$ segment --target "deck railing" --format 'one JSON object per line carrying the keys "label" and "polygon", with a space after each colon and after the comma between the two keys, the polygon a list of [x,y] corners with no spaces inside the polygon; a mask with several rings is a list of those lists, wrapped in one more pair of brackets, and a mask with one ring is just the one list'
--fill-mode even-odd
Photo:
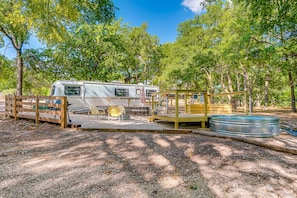
{"label": "deck railing", "polygon": [[67,127],[67,96],[26,96],[6,95],[5,98],[5,112],[6,116],[13,117],[16,121],[20,118],[30,119],[34,120],[37,124],[41,121],[56,123],[60,124],[62,129]]}
{"label": "deck railing", "polygon": [[247,114],[247,97],[246,92],[223,93],[219,94],[207,94],[207,91],[193,90],[170,90],[168,91],[153,93],[152,96],[151,108],[152,110],[152,120],[158,119],[176,123],[175,124],[175,127],[177,130],[179,122],[200,122],[203,129],[205,124],[208,120],[209,115],[218,114],[226,114],[243,113]]}

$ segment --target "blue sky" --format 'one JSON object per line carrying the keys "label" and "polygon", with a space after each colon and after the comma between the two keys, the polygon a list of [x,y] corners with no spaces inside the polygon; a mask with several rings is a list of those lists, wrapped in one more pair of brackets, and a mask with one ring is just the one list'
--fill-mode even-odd
{"label": "blue sky", "polygon": [[114,0],[114,5],[120,9],[116,13],[117,18],[123,18],[123,22],[128,24],[131,26],[139,26],[146,21],[148,24],[148,32],[159,37],[161,43],[174,42],[176,38],[177,34],[177,28],[180,23],[190,19],[194,18],[195,14],[199,14],[201,12],[201,8],[200,4],[201,0]]}
{"label": "blue sky", "polygon": [[[177,35],[177,28],[180,23],[190,19],[193,19],[195,15],[201,13],[201,7],[200,2],[203,0],[114,0],[113,2],[118,9],[116,12],[116,18],[123,18],[123,23],[127,24],[131,26],[139,26],[146,21],[148,24],[148,31],[151,35],[155,35],[160,39],[160,43],[163,44],[169,42],[175,42]],[[6,48],[0,48],[0,54],[4,54],[5,56],[10,58],[15,57],[15,50],[11,47],[13,46],[6,41]],[[26,48],[41,48],[42,46],[37,39],[32,36],[29,43],[24,46]]]}

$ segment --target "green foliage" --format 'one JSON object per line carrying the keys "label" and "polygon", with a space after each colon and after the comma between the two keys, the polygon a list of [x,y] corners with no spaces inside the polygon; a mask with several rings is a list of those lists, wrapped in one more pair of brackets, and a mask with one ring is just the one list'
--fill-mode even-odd
{"label": "green foliage", "polygon": [[16,89],[4,89],[3,91],[2,89],[2,94],[3,96],[11,94],[12,95],[16,93]]}
{"label": "green foliage", "polygon": [[158,63],[160,56],[158,40],[146,32],[147,26],[145,23],[140,27],[129,28],[131,27],[121,25],[121,19],[108,25],[99,24],[91,25],[85,24],[81,26],[65,40],[55,47],[55,51],[54,55],[56,64],[61,66],[64,73],[64,79],[68,79],[72,78],[84,80],[97,80],[104,81],[121,80],[130,83],[135,83],[147,81],[153,81],[155,76],[158,74]]}
{"label": "green foliage", "polygon": [[16,86],[15,73],[15,68],[10,60],[6,59],[4,56],[0,55],[0,91],[5,90],[3,89],[8,89],[12,88]]}
{"label": "green foliage", "polygon": [[255,20],[259,22],[258,28],[261,33],[270,39],[268,43],[276,48],[276,55],[281,58],[277,60],[280,68],[287,73],[289,80],[289,85],[291,89],[291,104],[293,112],[297,112],[295,98],[296,72],[293,72],[292,67],[296,69],[296,58],[297,54],[296,51],[297,41],[296,37],[297,27],[297,1],[293,0],[279,0],[271,1],[261,0],[257,1],[247,0],[236,0],[239,2],[243,2],[246,8],[251,11],[253,15],[252,20],[255,21]]}
{"label": "green foliage", "polygon": [[22,7],[26,16],[32,21],[30,30],[34,30],[40,39],[45,42],[49,45],[53,45],[62,42],[68,35],[68,31],[75,31],[77,27],[83,24],[95,24],[109,22],[114,18],[114,6],[112,0],[65,0],[61,1],[53,0],[42,1],[38,0],[26,0],[22,2]]}
{"label": "green foliage", "polygon": [[51,81],[47,79],[47,75],[46,77],[47,72],[37,72],[37,74],[34,70],[30,70],[27,68],[25,68],[24,83],[24,94],[29,95],[49,95],[50,93]]}
{"label": "green foliage", "polygon": [[145,22],[139,27],[135,27],[131,28],[127,27],[123,27],[123,32],[121,40],[123,44],[121,55],[122,54],[119,66],[121,67],[122,72],[125,82],[130,83],[135,83],[147,81],[155,81],[156,77],[160,72],[159,65],[159,61],[161,56],[161,52],[159,47],[159,43],[158,39],[154,36],[149,35],[146,31],[148,26]]}
{"label": "green foliage", "polygon": [[3,37],[7,37],[11,42],[17,53],[17,94],[22,96],[23,82],[23,69],[22,48],[25,42],[28,42],[30,33],[36,33],[39,39],[43,41],[50,46],[54,46],[62,41],[66,38],[69,38],[68,33],[73,32],[79,25],[84,23],[89,24],[97,24],[103,22],[110,22],[114,17],[114,9],[112,1],[108,0],[65,0],[61,1],[53,0],[42,1],[38,0],[25,0],[21,1],[15,0],[2,0],[0,6],[0,39],[2,44]]}
{"label": "green foliage", "polygon": [[[278,90],[287,89],[285,77],[289,67],[296,78],[296,60],[291,57],[295,57],[296,42],[293,38],[292,28],[296,28],[295,19],[287,20],[278,19],[281,25],[274,25],[275,30],[269,32],[263,30],[263,18],[256,17],[254,12],[243,4],[236,1],[232,3],[225,1],[216,0],[205,2],[207,12],[180,24],[178,28],[179,33],[177,41],[172,44],[167,44],[162,47],[163,56],[161,60],[163,72],[159,79],[161,85],[171,88],[190,88],[206,90],[212,93],[221,92],[248,91],[254,100],[263,104],[263,102],[269,100],[270,104],[274,103],[281,104],[288,100],[290,96],[289,92]],[[281,42],[280,26],[286,25],[291,28]],[[258,1],[249,1],[251,4],[256,5]],[[288,13],[292,13],[287,6]]]}

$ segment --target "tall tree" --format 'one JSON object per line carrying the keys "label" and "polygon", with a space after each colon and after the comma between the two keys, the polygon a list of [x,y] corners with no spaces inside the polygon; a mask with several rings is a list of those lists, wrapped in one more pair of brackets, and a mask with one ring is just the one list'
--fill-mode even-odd
{"label": "tall tree", "polygon": [[13,77],[15,74],[15,68],[13,63],[12,65],[12,61],[9,60],[5,57],[1,55],[0,56],[0,91],[1,91],[5,89],[9,89],[15,87],[16,82],[15,81]]}
{"label": "tall tree", "polygon": [[23,13],[21,3],[20,1],[5,1],[3,0],[0,5],[0,32],[1,32],[0,36],[4,36],[8,38],[16,51],[17,74],[17,95],[22,95],[23,70],[22,48],[24,44],[29,38],[29,31],[30,22],[26,18]]}
{"label": "tall tree", "polygon": [[62,1],[56,0],[1,0],[0,7],[0,36],[8,38],[12,44],[16,51],[17,73],[17,95],[22,95],[23,83],[23,66],[22,51],[25,42],[29,42],[30,33],[35,32],[37,36],[47,44],[53,44],[62,41],[67,31],[72,30],[73,27],[77,27],[76,23],[97,23],[109,21],[114,17],[114,8],[111,0],[64,0]]}
{"label": "tall tree", "polygon": [[66,75],[65,78],[72,78],[90,80],[111,81],[120,78],[120,73],[116,71],[117,67],[122,51],[122,44],[120,41],[121,27],[119,21],[107,25],[99,24],[84,24],[79,27],[75,33],[69,33],[68,38],[66,39],[55,47],[56,56],[55,57],[57,64],[61,66]]}
{"label": "tall tree", "polygon": [[295,98],[295,81],[293,76],[297,77],[296,72],[296,58],[297,54],[296,50],[297,40],[296,34],[297,35],[297,0],[276,0],[272,1],[262,0],[255,1],[251,0],[236,0],[246,3],[246,7],[253,12],[254,19],[260,21],[260,29],[263,34],[268,34],[276,41],[279,52],[282,56],[283,63],[282,66],[286,69],[289,81],[291,92],[291,105],[293,112],[297,112]]}
{"label": "tall tree", "polygon": [[144,23],[139,27],[125,27],[122,34],[123,52],[124,56],[122,56],[121,64],[122,71],[124,76],[125,82],[130,83],[137,83],[147,81],[153,81],[160,72],[159,67],[159,61],[161,54],[159,46],[159,42],[158,38],[147,33],[148,23]]}

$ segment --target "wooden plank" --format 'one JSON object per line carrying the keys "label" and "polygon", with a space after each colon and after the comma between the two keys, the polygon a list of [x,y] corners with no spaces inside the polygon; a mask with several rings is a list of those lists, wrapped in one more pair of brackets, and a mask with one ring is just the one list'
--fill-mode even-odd
{"label": "wooden plank", "polygon": [[[49,122],[54,123],[60,124],[62,122],[58,119],[56,119],[44,117],[39,117],[38,120],[41,121]],[[33,115],[24,114],[20,114],[19,116],[18,114],[18,118],[22,118],[27,119],[35,120],[35,116]]]}
{"label": "wooden plank", "polygon": [[61,99],[60,96],[39,96],[39,99],[42,100],[60,100]]}
{"label": "wooden plank", "polygon": [[20,114],[16,116],[19,118],[23,118],[28,119],[35,120],[35,116],[34,115],[24,114]]}
{"label": "wooden plank", "polygon": [[59,119],[50,118],[46,117],[39,117],[39,120],[42,121],[54,123],[61,124],[61,120]]}
{"label": "wooden plank", "polygon": [[182,122],[196,122],[207,121],[207,117],[206,119],[202,114],[200,114],[196,116],[180,117],[177,118],[177,119],[174,117],[172,117],[164,115],[163,116],[161,115],[151,115],[152,119],[157,120],[155,119],[162,120],[172,122],[177,122],[175,121]]}
{"label": "wooden plank", "polygon": [[[232,112],[232,105],[230,104],[209,104],[207,108],[207,113],[214,114],[231,114]],[[193,104],[188,106],[188,112],[186,113],[193,114],[200,114],[204,112],[204,108],[205,109],[203,104]]]}
{"label": "wooden plank", "polygon": [[175,122],[175,118],[174,117],[170,117],[159,115],[154,115],[156,114],[152,115],[153,119],[156,119],[163,120],[171,122]]}
{"label": "wooden plank", "polygon": [[171,129],[119,129],[113,128],[115,129],[109,128],[79,128],[82,130],[90,131],[95,130],[101,132],[131,132],[146,133],[144,132],[153,133],[158,133],[175,134],[188,134],[192,133],[192,130],[187,130],[181,129],[177,130]]}
{"label": "wooden plank", "polygon": [[61,115],[61,111],[55,110],[39,110],[40,114],[41,113],[53,115]]}
{"label": "wooden plank", "polygon": [[35,96],[29,96],[25,95],[21,95],[16,97],[19,99],[34,99],[37,97]]}
{"label": "wooden plank", "polygon": [[17,108],[18,112],[35,112],[35,109],[29,109],[21,108]]}
{"label": "wooden plank", "polygon": [[180,118],[182,117],[178,118],[179,123],[180,122],[197,122],[206,121],[208,120],[204,118],[204,116],[200,117],[184,117]]}
{"label": "wooden plank", "polygon": [[6,112],[5,115],[8,116],[13,117],[13,113],[11,112]]}

